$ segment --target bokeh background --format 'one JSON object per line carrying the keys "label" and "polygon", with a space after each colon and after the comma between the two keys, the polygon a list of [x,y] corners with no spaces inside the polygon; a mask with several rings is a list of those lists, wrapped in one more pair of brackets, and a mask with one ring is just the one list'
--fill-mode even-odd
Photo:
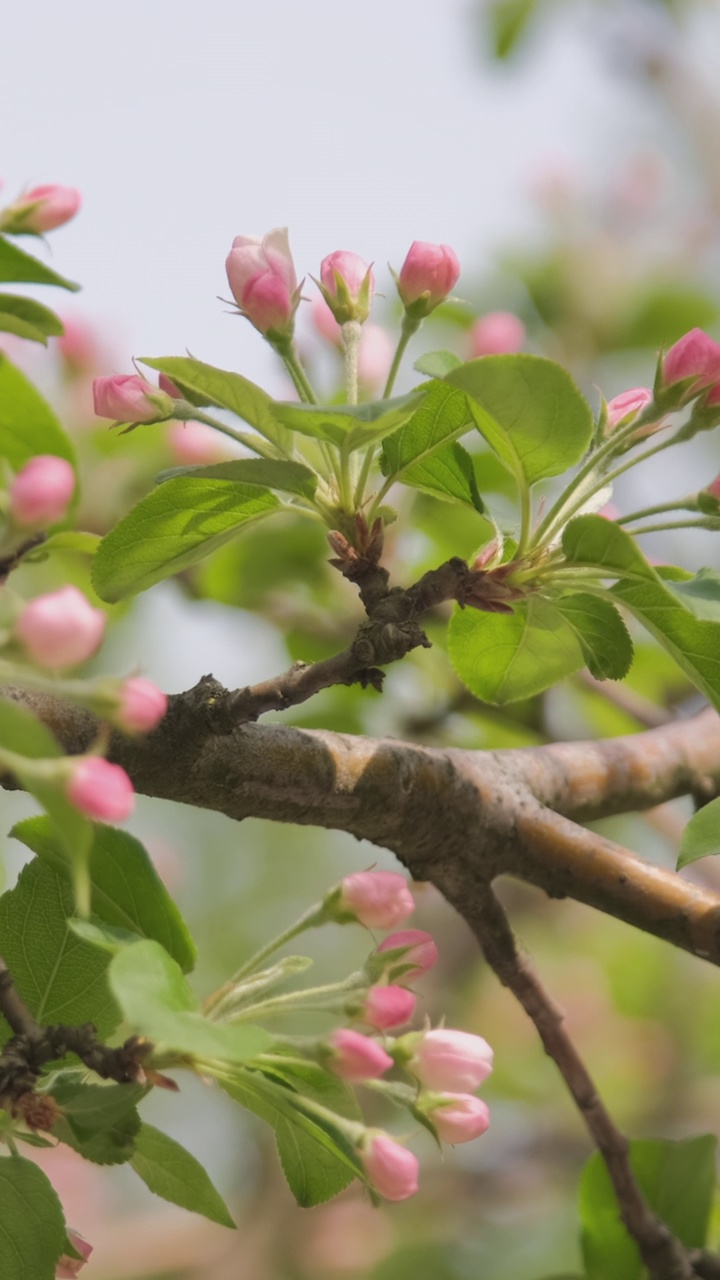
{"label": "bokeh background", "polygon": [[[82,524],[100,533],[149,487],[158,469],[219,446],[160,425],[118,437],[91,417],[92,374],[131,371],[131,357],[190,353],[253,378],[279,397],[292,394],[272,353],[248,324],[228,312],[224,261],[233,237],[288,224],[299,274],[316,274],[324,254],[345,247],[375,262],[380,291],[373,318],[391,332],[399,320],[390,275],[414,238],[453,244],[463,265],[458,302],[444,308],[413,350],[449,346],[468,357],[475,318],[499,310],[516,313],[526,327],[525,349],[564,361],[592,401],[652,380],[657,349],[697,324],[720,337],[720,101],[720,7],[709,0],[366,0],[361,9],[326,0],[108,2],[38,0],[3,15],[3,197],[38,182],[60,181],[83,190],[83,214],[52,237],[52,263],[84,287],[61,304],[73,341],[41,352],[9,339],[4,345],[54,399],[78,445],[86,480]],[[375,1212],[357,1190],[313,1212],[299,1210],[284,1186],[269,1133],[199,1081],[153,1099],[146,1118],[171,1132],[207,1164],[239,1223],[234,1234],[154,1200],[128,1169],[99,1170],[60,1150],[43,1158],[73,1224],[96,1246],[87,1280],[530,1280],[579,1271],[576,1182],[589,1150],[584,1132],[530,1025],[480,964],[470,935],[433,890],[419,886],[417,924],[438,935],[442,964],[423,988],[422,1012],[486,1036],[497,1049],[497,1069],[487,1088],[494,1124],[485,1139],[439,1158],[424,1135],[414,1144],[423,1161],[422,1193],[412,1202]],[[508,884],[504,894],[521,937],[542,970],[619,1123],[634,1136],[682,1136],[716,1130],[720,1115],[717,976],[702,965],[591,911]],[[354,632],[358,614],[353,593],[327,567],[323,537],[312,524],[263,525],[197,568],[114,611],[112,631],[95,668],[120,673],[138,668],[169,691],[186,688],[207,670],[234,687],[333,651]],[[334,834],[224,818],[144,800],[131,823],[175,892],[201,947],[196,988],[206,994],[257,944],[349,870],[394,865],[389,855]],[[292,722],[480,749],[635,731],[698,705],[680,673],[644,638],[628,684],[601,689],[577,676],[541,698],[499,712],[481,705],[459,687],[444,656],[444,625],[432,624],[434,646],[390,672],[385,695],[333,689],[293,712]],[[421,495],[405,506],[387,545],[391,570],[405,582],[450,554],[472,555],[480,536],[472,517]],[[707,484],[718,473],[717,443],[701,436],[685,453],[618,487],[616,503],[640,505]],[[679,804],[603,826],[614,838],[671,867],[686,810]],[[311,940],[318,982],[354,967],[368,948],[356,931],[335,929]],[[688,533],[646,543],[647,552],[695,566],[718,561],[710,535]],[[303,350],[329,395],[340,377],[335,355],[314,329],[308,303],[300,320]],[[503,477],[478,453],[480,484],[502,517],[509,511]],[[17,586],[33,594],[55,582],[49,563],[22,570]],[[24,796],[4,795],[2,831],[32,809]],[[89,590],[86,563],[68,557],[62,571]],[[4,842],[6,884],[20,866],[20,847]],[[695,874],[720,886],[714,866],[702,864]],[[392,1123],[370,1098],[369,1115]]]}

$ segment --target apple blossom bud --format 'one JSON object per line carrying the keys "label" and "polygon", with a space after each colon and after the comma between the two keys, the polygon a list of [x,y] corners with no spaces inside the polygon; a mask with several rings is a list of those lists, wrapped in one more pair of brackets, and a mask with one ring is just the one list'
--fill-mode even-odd
{"label": "apple blossom bud", "polygon": [[607,405],[607,419],[608,427],[612,429],[623,423],[631,420],[653,401],[653,392],[648,388],[640,387],[628,390],[612,398]]}
{"label": "apple blossom bud", "polygon": [[451,1093],[420,1096],[419,1108],[431,1120],[441,1141],[455,1145],[471,1141],[485,1133],[490,1123],[489,1110],[485,1102],[471,1094]]}
{"label": "apple blossom bud", "polygon": [[289,337],[293,330],[294,314],[299,302],[299,291],[286,228],[276,228],[261,239],[244,236],[236,237],[226,261],[226,270],[231,292],[242,314],[266,337]]}
{"label": "apple blossom bud", "polygon": [[378,1030],[384,1030],[402,1025],[411,1019],[415,1010],[416,998],[411,992],[398,985],[376,986],[369,988],[363,1005],[357,1015],[359,1019]]}
{"label": "apple blossom bud", "polygon": [[368,316],[374,292],[374,277],[371,266],[353,252],[339,250],[325,257],[321,263],[319,288],[335,319],[341,325],[350,321],[363,322]]}
{"label": "apple blossom bud", "polygon": [[390,935],[377,947],[375,955],[387,955],[387,971],[389,976],[407,981],[423,974],[437,963],[438,955],[437,945],[431,935],[421,930],[405,930]]}
{"label": "apple blossom bud", "polygon": [[119,766],[111,763],[101,757],[89,756],[80,758],[72,762],[70,776],[66,790],[67,798],[81,813],[95,821],[108,822],[123,821],[133,813],[135,797],[133,786],[126,772]]}
{"label": "apple blossom bud", "polygon": [[477,320],[473,325],[470,332],[471,351],[472,357],[500,354],[516,354],[522,347],[525,336],[525,326],[518,316],[511,312],[499,311],[488,313]]}
{"label": "apple blossom bud", "polygon": [[660,384],[663,389],[688,379],[694,380],[683,395],[681,403],[693,397],[699,388],[718,381],[720,377],[720,344],[714,341],[701,329],[695,328],[678,340],[668,351],[662,360],[660,371]]}
{"label": "apple blossom bud", "polygon": [[103,611],[93,608],[82,593],[74,586],[68,585],[55,592],[37,597],[26,604],[15,624],[14,635],[26,650],[30,658],[40,666],[56,669],[75,665],[89,658],[99,648],[106,622],[106,616]]}
{"label": "apple blossom bud", "polygon": [[396,281],[399,294],[406,310],[413,318],[423,319],[450,294],[460,276],[460,265],[456,254],[450,246],[414,241],[409,250]]}
{"label": "apple blossom bud", "polygon": [[394,343],[389,334],[383,327],[370,322],[363,326],[358,346],[358,380],[367,392],[383,388],[388,376],[394,353]]}
{"label": "apple blossom bud", "polygon": [[163,421],[172,416],[175,410],[172,398],[165,392],[155,387],[138,374],[130,375],[118,375],[96,378],[93,383],[94,412],[99,417],[104,417],[125,423],[147,423]]}
{"label": "apple blossom bud", "polygon": [[483,1038],[462,1031],[444,1028],[418,1033],[415,1042],[405,1038],[408,1044],[414,1044],[414,1053],[407,1065],[426,1087],[432,1089],[468,1093],[474,1091],[491,1074],[493,1063],[493,1051]]}
{"label": "apple blossom bud", "polygon": [[31,189],[4,212],[0,221],[3,230],[12,234],[29,233],[38,235],[63,225],[74,217],[81,205],[81,193],[76,189],[55,184],[45,184]]}
{"label": "apple blossom bud", "polygon": [[368,1177],[375,1190],[387,1200],[396,1201],[407,1199],[418,1191],[418,1161],[412,1153],[381,1131],[369,1129],[360,1151],[361,1159]]}
{"label": "apple blossom bud", "polygon": [[326,900],[326,909],[333,919],[343,922],[355,920],[369,928],[389,928],[404,921],[414,911],[415,903],[404,877],[398,873],[383,871],[366,871],[345,876],[336,890],[332,890]]}
{"label": "apple blossom bud", "polygon": [[75,488],[75,475],[72,466],[65,459],[51,455],[39,455],[32,458],[19,472],[11,484],[9,492],[9,515],[13,523],[23,528],[43,528],[55,523],[63,518]]}
{"label": "apple blossom bud", "polygon": [[357,1082],[382,1076],[393,1064],[393,1060],[375,1040],[347,1028],[339,1028],[328,1036],[325,1046],[326,1065],[328,1070],[337,1076],[350,1082]]}
{"label": "apple blossom bud", "polygon": [[129,732],[146,733],[155,728],[166,712],[168,701],[166,695],[148,680],[140,677],[132,677],[124,681],[121,692],[121,701],[114,717],[115,723],[121,728]]}
{"label": "apple blossom bud", "polygon": [[82,1237],[79,1233],[72,1229],[67,1229],[67,1236],[70,1243],[76,1252],[80,1254],[81,1258],[74,1258],[68,1255],[62,1255],[56,1265],[55,1280],[71,1280],[78,1275],[81,1269],[88,1260],[93,1250],[93,1246]]}

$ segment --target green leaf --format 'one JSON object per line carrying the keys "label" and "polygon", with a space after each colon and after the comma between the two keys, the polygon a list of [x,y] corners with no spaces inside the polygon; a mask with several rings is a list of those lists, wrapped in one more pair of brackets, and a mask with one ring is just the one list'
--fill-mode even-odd
{"label": "green leaf", "polygon": [[410,419],[397,431],[384,441],[380,459],[380,466],[384,476],[403,479],[410,468],[416,469],[423,466],[432,455],[445,446],[453,442],[471,426],[472,419],[466,395],[451,388],[441,382],[429,383],[425,398]]}
{"label": "green leaf", "polygon": [[321,406],[291,403],[274,402],[274,413],[288,429],[330,442],[348,452],[376,443],[397,429],[410,418],[422,400],[424,393],[424,388],[401,397],[355,405]]}
{"label": "green leaf", "polygon": [[443,378],[462,363],[461,359],[453,352],[446,350],[437,350],[423,355],[413,364],[415,370],[432,378]]}
{"label": "green leaf", "polygon": [[291,1190],[300,1205],[307,1207],[324,1202],[338,1194],[357,1176],[365,1181],[365,1175],[357,1153],[340,1126],[333,1123],[332,1116],[314,1112],[301,1094],[268,1078],[260,1072],[244,1071],[235,1076],[231,1082],[221,1080],[222,1087],[242,1106],[258,1115],[274,1129],[284,1172]]}
{"label": "green leaf", "polygon": [[16,1155],[0,1159],[0,1220],[2,1227],[0,1234],[0,1274],[4,1280],[54,1280],[57,1260],[62,1255],[66,1237],[66,1227],[60,1202],[46,1175],[34,1163]]}
{"label": "green leaf", "polygon": [[38,260],[17,247],[10,239],[0,235],[0,281],[7,282],[48,284],[72,291],[78,291],[81,286],[66,279],[53,271]]}
{"label": "green leaf", "polygon": [[234,537],[251,523],[277,510],[280,504],[271,492],[228,480],[212,480],[182,477],[167,482],[139,502],[110,532],[101,542],[93,566],[93,583],[101,599],[114,602],[145,589],[198,561]]}
{"label": "green leaf", "polygon": [[[653,1140],[634,1141],[630,1145],[630,1163],[640,1188],[652,1209],[688,1248],[701,1248],[705,1245],[716,1178],[715,1159],[717,1140],[713,1134],[683,1141]],[[623,1225],[608,1173],[599,1153],[595,1153],[585,1166],[580,1183],[580,1206],[583,1258],[589,1280],[641,1280],[645,1273],[636,1245]]]}
{"label": "green leaf", "polygon": [[687,824],[682,835],[677,866],[677,870],[702,858],[720,853],[720,797],[705,805],[694,814]]}
{"label": "green leaf", "polygon": [[108,975],[111,989],[125,1017],[135,1031],[179,1053],[234,1062],[246,1060],[267,1049],[274,1040],[266,1031],[254,1026],[235,1026],[208,1021],[201,1013],[200,1005],[177,964],[156,941],[141,941],[121,949],[111,960]]}
{"label": "green leaf", "polygon": [[174,468],[157,476],[158,483],[183,475],[209,479],[217,478],[284,491],[313,500],[317,486],[318,476],[308,467],[298,462],[260,458],[255,459],[231,461],[205,466]]}
{"label": "green leaf", "polygon": [[563,549],[569,562],[599,567],[606,576],[620,579],[612,589],[612,596],[630,610],[672,656],[681,668],[716,708],[720,710],[720,623],[697,618],[680,602],[677,592],[678,583],[665,583],[644,558],[631,536],[612,522],[596,516],[582,516],[570,522],[563,532]]}
{"label": "green leaf", "polygon": [[16,471],[35,454],[53,454],[74,463],[73,449],[58,420],[48,404],[30,382],[4,355],[0,352],[0,454]]}
{"label": "green leaf", "polygon": [[682,604],[698,618],[703,620],[720,622],[720,575],[717,571],[704,567],[695,575],[683,575],[682,580],[671,581],[663,571],[663,566],[659,566],[657,572],[661,580],[670,582],[671,588]]}
{"label": "green leaf", "polygon": [[38,547],[34,548],[23,557],[23,561],[45,559],[50,554],[56,551],[77,553],[90,556],[94,555],[101,541],[100,535],[84,531],[72,530],[63,530],[52,534]]}
{"label": "green leaf", "polygon": [[475,696],[489,703],[500,705],[526,698],[540,692],[584,665],[585,658],[575,631],[555,605],[539,596],[533,596],[512,614],[491,614],[472,609],[455,609],[449,628],[449,655],[456,672]]}
{"label": "green leaf", "polygon": [[457,441],[443,446],[422,461],[407,468],[402,475],[402,483],[419,489],[441,499],[458,502],[470,506],[481,514],[486,509],[478,490],[472,456]]}
{"label": "green leaf", "polygon": [[25,706],[7,697],[0,697],[0,744],[7,749],[32,759],[59,758],[62,753],[56,740],[47,727]]}
{"label": "green leaf", "polygon": [[496,57],[502,60],[506,59],[514,53],[536,11],[536,0],[493,0],[489,14],[490,29],[493,48]]}
{"label": "green leaf", "polygon": [[573,629],[581,645],[586,665],[594,677],[599,680],[619,680],[628,674],[633,658],[633,645],[626,627],[618,611],[610,601],[585,593],[578,592],[566,595],[554,601],[556,607]]}
{"label": "green leaf", "polygon": [[[38,859],[34,859],[22,869],[15,887],[0,897],[0,934],[3,956],[22,997],[40,1023],[80,1025],[92,1021],[101,1037],[107,1036],[119,1023],[119,1014],[107,983],[109,956],[76,937],[68,928],[67,922],[74,912],[74,902],[66,877]],[[11,1032],[2,1021],[3,1041]]]}
{"label": "green leaf", "polygon": [[136,1106],[148,1092],[142,1086],[130,1084],[99,1085],[86,1083],[78,1072],[64,1071],[49,1079],[46,1091],[56,1100],[64,1115],[53,1127],[53,1135],[80,1153],[84,1158],[101,1165],[119,1164],[128,1161],[133,1153],[141,1122]]}
{"label": "green leaf", "polygon": [[[90,853],[91,911],[109,925],[159,942],[185,973],[194,968],[196,949],[178,909],[165,888],[142,844],[127,832],[97,823],[94,828],[92,848]],[[10,833],[67,878],[71,869],[67,854],[47,818],[35,817],[19,822]]]}
{"label": "green leaf", "polygon": [[47,337],[61,335],[64,331],[62,323],[52,310],[29,298],[0,293],[0,330],[46,345]]}
{"label": "green leaf", "polygon": [[219,369],[189,357],[170,357],[166,358],[142,358],[142,363],[153,369],[166,374],[194,405],[213,406],[230,410],[254,428],[258,433],[277,446],[284,449],[286,436],[274,412],[274,403],[263,389],[236,373]]}
{"label": "green leaf", "polygon": [[231,1228],[235,1225],[227,1207],[200,1162],[177,1142],[151,1125],[143,1123],[135,1139],[135,1150],[131,1160],[132,1167],[153,1193],[187,1210],[201,1215],[218,1224]]}
{"label": "green leaf", "polygon": [[466,392],[478,428],[489,444],[517,478],[531,485],[542,479],[561,474],[580,460],[591,442],[594,424],[590,407],[566,371],[550,360],[532,355],[503,355],[482,357],[463,365],[446,376],[445,382]]}

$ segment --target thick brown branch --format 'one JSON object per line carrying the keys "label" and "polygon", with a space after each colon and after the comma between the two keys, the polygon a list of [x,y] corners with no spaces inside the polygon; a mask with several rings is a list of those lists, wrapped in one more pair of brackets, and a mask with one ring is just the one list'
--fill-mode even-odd
{"label": "thick brown branch", "polygon": [[535,1025],[547,1053],[557,1065],[592,1137],[605,1162],[618,1202],[623,1222],[637,1244],[644,1263],[654,1280],[692,1280],[697,1273],[685,1248],[649,1208],[636,1182],[630,1165],[628,1142],[612,1121],[581,1058],[565,1029],[562,1012],[553,1001],[527,957],[520,954],[506,915],[490,889],[477,883],[465,904],[464,913],[476,936],[487,961],[503,984],[511,991]]}

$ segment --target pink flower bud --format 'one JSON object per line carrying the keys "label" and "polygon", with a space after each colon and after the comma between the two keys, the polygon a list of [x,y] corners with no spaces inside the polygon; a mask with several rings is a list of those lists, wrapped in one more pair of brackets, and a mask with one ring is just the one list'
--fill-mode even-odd
{"label": "pink flower bud", "polygon": [[321,281],[320,285],[323,296],[336,320],[340,324],[353,320],[361,323],[367,318],[374,293],[374,277],[371,266],[353,252],[339,250],[325,257],[321,264],[320,273]]}
{"label": "pink flower bud", "polygon": [[64,459],[51,455],[39,455],[32,458],[19,472],[10,486],[9,516],[16,525],[25,528],[35,527],[44,528],[62,519],[73,494],[75,486],[75,476],[72,466]]}
{"label": "pink flower bud", "polygon": [[357,1082],[382,1076],[393,1064],[393,1060],[375,1040],[349,1029],[341,1028],[332,1032],[327,1038],[326,1045],[328,1059],[327,1068],[335,1075],[350,1082]]}
{"label": "pink flower bud", "polygon": [[405,930],[393,934],[384,939],[377,949],[376,954],[388,953],[388,972],[390,976],[400,977],[406,982],[421,975],[437,964],[438,954],[436,943],[430,934],[419,930]]}
{"label": "pink flower bud", "polygon": [[639,387],[621,393],[610,400],[607,405],[608,427],[613,428],[637,415],[649,404],[653,401],[653,393],[649,388]]}
{"label": "pink flower bud", "polygon": [[244,236],[236,237],[226,261],[226,271],[231,291],[240,310],[263,335],[289,336],[293,329],[293,318],[298,303],[296,274],[289,246],[287,228],[277,228],[260,239]]}
{"label": "pink flower bud", "polygon": [[367,1175],[375,1190],[387,1200],[396,1201],[407,1199],[418,1191],[418,1161],[412,1153],[381,1131],[369,1130],[360,1152],[361,1158]]}
{"label": "pink flower bud", "polygon": [[421,1107],[431,1120],[441,1141],[455,1145],[471,1141],[485,1133],[490,1123],[489,1110],[485,1102],[471,1094],[445,1093],[429,1098]]}
{"label": "pink flower bud", "polygon": [[462,1031],[445,1028],[440,1028],[419,1034],[414,1054],[409,1063],[409,1067],[425,1086],[431,1089],[467,1093],[474,1091],[491,1074],[493,1063],[493,1051],[483,1038]]}
{"label": "pink flower bud", "polygon": [[426,316],[450,294],[460,276],[460,265],[456,254],[450,246],[414,241],[409,250],[397,280],[398,291],[405,308],[420,317]]}
{"label": "pink flower bud", "polygon": [[394,342],[384,327],[369,322],[363,326],[358,346],[358,376],[360,384],[368,391],[382,388],[386,382],[394,354]]}
{"label": "pink flower bud", "polygon": [[340,895],[336,909],[340,919],[355,919],[369,928],[389,928],[404,921],[414,911],[415,903],[404,877],[398,873],[383,871],[366,871],[345,876],[340,885]]}
{"label": "pink flower bud", "polygon": [[473,357],[498,354],[514,354],[521,350],[525,336],[525,328],[523,323],[514,313],[501,311],[486,314],[475,322],[470,330],[471,352]]}
{"label": "pink flower bud", "polygon": [[119,422],[136,423],[147,423],[165,420],[172,416],[174,409],[172,398],[165,392],[155,387],[138,374],[130,375],[118,375],[96,378],[93,382],[94,411],[97,416],[109,418]]}
{"label": "pink flower bud", "polygon": [[26,649],[31,659],[40,666],[56,669],[75,665],[89,658],[99,648],[106,622],[106,616],[103,611],[93,608],[82,593],[74,586],[68,585],[55,592],[37,597],[25,606],[14,627],[14,635]]}
{"label": "pink flower bud", "polygon": [[175,461],[182,465],[195,465],[210,464],[226,460],[230,455],[219,432],[208,425],[192,421],[170,423],[167,430],[167,442]]}
{"label": "pink flower bud", "polygon": [[120,767],[100,757],[82,757],[73,763],[69,781],[66,790],[67,798],[81,813],[95,821],[110,822],[124,821],[134,810],[135,793],[127,773]]}
{"label": "pink flower bud", "polygon": [[115,714],[115,723],[121,728],[131,732],[146,733],[155,728],[166,712],[168,701],[166,695],[148,680],[140,677],[131,677],[124,682],[121,695],[121,702]]}
{"label": "pink flower bud", "polygon": [[93,1250],[93,1246],[82,1237],[79,1233],[72,1229],[67,1229],[67,1235],[71,1245],[82,1256],[78,1258],[73,1258],[68,1255],[62,1255],[56,1265],[55,1280],[72,1280],[77,1275],[88,1260]]}
{"label": "pink flower bud", "polygon": [[668,350],[662,362],[661,381],[664,389],[677,382],[690,378],[695,379],[689,391],[693,394],[698,388],[720,380],[720,344],[714,341],[701,329],[695,328],[681,338]]}
{"label": "pink flower bud", "polygon": [[23,231],[38,234],[57,228],[72,219],[79,209],[81,202],[81,193],[76,189],[54,184],[39,185],[29,191],[6,212],[4,220],[5,229],[15,232]]}
{"label": "pink flower bud", "polygon": [[381,986],[377,985],[369,989],[362,1009],[358,1015],[362,1021],[379,1030],[384,1030],[404,1024],[413,1016],[416,1002],[415,996],[403,987],[396,985]]}

